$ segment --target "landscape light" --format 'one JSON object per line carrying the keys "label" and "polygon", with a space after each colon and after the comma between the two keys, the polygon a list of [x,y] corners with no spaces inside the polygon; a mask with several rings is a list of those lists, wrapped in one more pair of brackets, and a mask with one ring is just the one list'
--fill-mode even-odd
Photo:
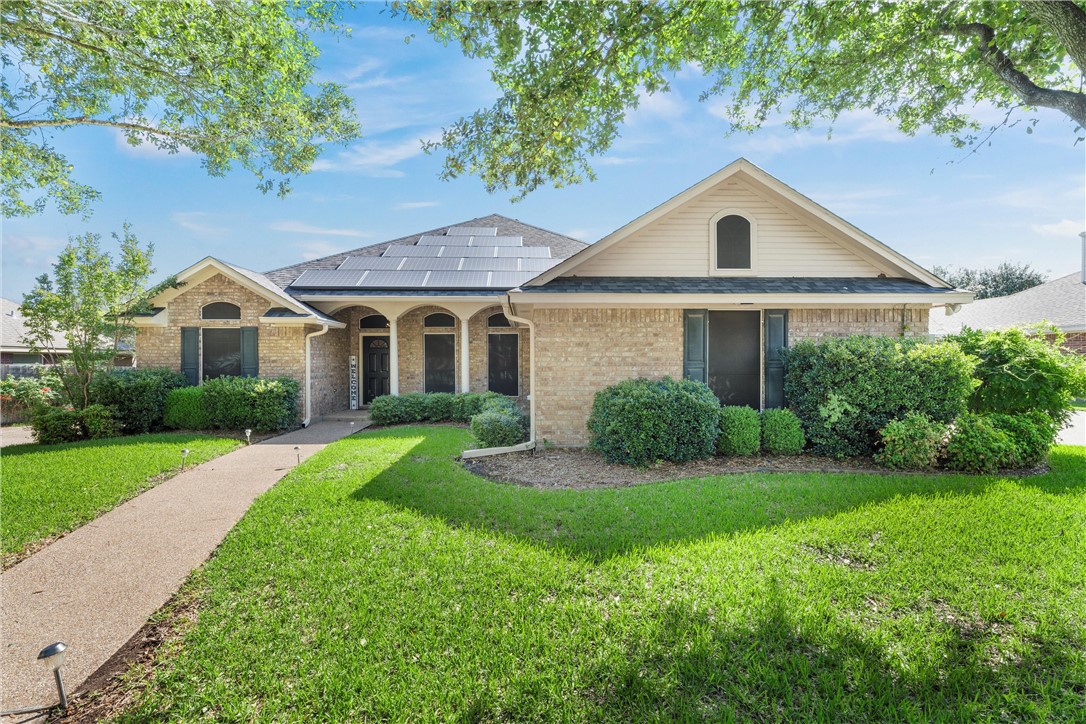
{"label": "landscape light", "polygon": [[300,464],[300,447],[298,446],[294,446],[294,451],[296,452],[297,458],[297,464]]}
{"label": "landscape light", "polygon": [[[64,661],[67,645],[62,642],[56,642],[44,648],[38,653],[37,660],[48,670],[53,672],[59,698],[59,704],[53,704],[29,707],[5,711],[0,711],[0,717],[16,716],[46,712],[57,706],[65,710],[67,706],[67,697],[60,671]],[[40,714],[23,721],[39,718]]]}
{"label": "landscape light", "polygon": [[247,444],[251,444],[251,439],[250,441],[252,430],[250,429],[245,429],[244,433],[246,438]]}
{"label": "landscape light", "polygon": [[190,452],[188,449],[182,449],[181,452],[182,459],[181,466],[181,470],[183,471],[185,467],[185,463],[186,459]]}

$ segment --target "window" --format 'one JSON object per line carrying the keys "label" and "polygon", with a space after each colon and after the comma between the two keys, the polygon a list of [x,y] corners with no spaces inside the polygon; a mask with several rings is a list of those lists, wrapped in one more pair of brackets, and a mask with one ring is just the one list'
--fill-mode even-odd
{"label": "window", "polygon": [[424,322],[424,327],[429,328],[433,328],[437,327],[446,328],[455,326],[455,320],[452,315],[445,313],[433,313],[425,317]]}
{"label": "window", "polygon": [[488,390],[502,394],[516,397],[519,393],[519,334],[501,334],[488,334]]}
{"label": "window", "polygon": [[487,326],[491,328],[507,328],[512,326],[503,313],[497,313],[489,316]]}
{"label": "window", "polygon": [[360,329],[380,329],[384,330],[389,328],[389,322],[385,316],[378,314],[371,314],[359,320],[359,325]]}
{"label": "window", "polygon": [[757,260],[757,251],[755,242],[757,229],[755,220],[741,210],[725,209],[710,220],[711,274],[730,275],[754,272]]}
{"label": "window", "polygon": [[206,305],[202,308],[202,319],[207,320],[241,320],[241,311],[239,306],[228,302],[213,302]]}
{"label": "window", "polygon": [[218,329],[214,328],[204,328],[203,333],[203,348],[202,379],[206,381],[222,376],[240,376],[242,372],[241,355],[241,328]]}
{"label": "window", "polygon": [[426,393],[441,392],[455,392],[455,334],[425,334],[424,338],[425,388]]}

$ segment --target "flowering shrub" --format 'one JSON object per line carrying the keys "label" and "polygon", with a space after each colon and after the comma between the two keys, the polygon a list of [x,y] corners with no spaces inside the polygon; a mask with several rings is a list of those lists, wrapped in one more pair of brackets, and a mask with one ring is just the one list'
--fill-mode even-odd
{"label": "flowering shrub", "polygon": [[16,378],[9,375],[6,379],[0,380],[0,398],[6,407],[10,405],[17,408],[32,409],[41,406],[52,406],[59,403],[61,396],[54,386],[53,382],[47,378],[30,377]]}

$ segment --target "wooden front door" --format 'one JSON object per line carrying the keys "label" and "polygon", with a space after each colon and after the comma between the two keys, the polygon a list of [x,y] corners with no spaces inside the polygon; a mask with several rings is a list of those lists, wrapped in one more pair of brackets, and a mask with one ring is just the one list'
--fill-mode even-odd
{"label": "wooden front door", "polygon": [[709,386],[720,400],[722,405],[745,405],[759,410],[761,397],[760,332],[761,324],[760,313],[756,311],[708,311],[708,330],[707,381]]}
{"label": "wooden front door", "polygon": [[363,394],[362,404],[369,404],[375,397],[390,394],[390,338],[386,336],[364,336],[362,344],[363,350],[363,382],[362,386]]}

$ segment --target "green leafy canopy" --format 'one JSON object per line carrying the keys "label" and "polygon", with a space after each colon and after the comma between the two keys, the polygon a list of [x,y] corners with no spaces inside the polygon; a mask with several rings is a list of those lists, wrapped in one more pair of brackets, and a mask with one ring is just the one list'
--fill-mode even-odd
{"label": "green leafy canopy", "polygon": [[733,130],[751,130],[782,113],[796,129],[861,107],[895,121],[902,132],[912,135],[924,127],[962,146],[975,143],[982,125],[973,114],[976,104],[991,104],[1009,111],[1019,106],[1052,108],[1086,126],[1086,95],[1081,91],[1086,57],[1086,2],[913,2],[753,0],[718,2],[477,2],[446,0],[439,2],[392,2],[392,12],[418,20],[438,40],[458,43],[467,56],[488,59],[500,96],[494,105],[453,123],[433,146],[448,151],[443,176],[479,174],[489,190],[512,190],[520,197],[546,183],[559,187],[595,177],[589,160],[609,150],[622,121],[644,95],[669,91],[669,80],[684,67],[700,68],[710,82],[702,97],[726,96],[725,115]]}
{"label": "green leafy canopy", "polygon": [[202,157],[211,176],[222,176],[236,163],[257,175],[260,190],[287,194],[290,177],[310,171],[323,143],[346,142],[360,134],[352,101],[339,85],[313,82],[319,52],[309,33],[341,33],[339,2],[237,2],[194,0],[97,0],[88,3],[63,0],[5,0],[0,6],[3,78],[0,87],[0,177],[3,183],[0,205],[5,216],[27,216],[42,212],[51,199],[61,212],[87,214],[100,193],[72,178],[73,166],[53,147],[53,133],[74,126],[100,126],[118,130],[132,144],[148,143],[171,154],[186,148]]}

